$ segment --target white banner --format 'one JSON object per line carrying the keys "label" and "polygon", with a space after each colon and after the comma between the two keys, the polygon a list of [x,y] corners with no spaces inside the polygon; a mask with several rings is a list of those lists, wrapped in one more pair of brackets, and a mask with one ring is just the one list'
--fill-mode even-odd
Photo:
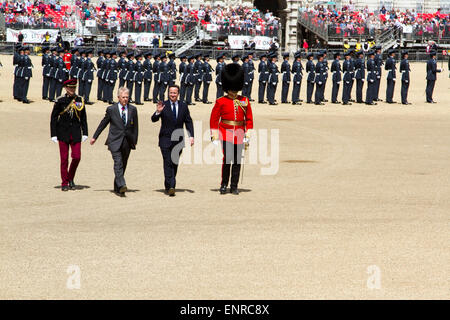
{"label": "white banner", "polygon": [[119,35],[118,33],[118,38],[120,45],[125,46],[127,45],[128,37],[130,35],[132,39],[136,42],[136,46],[145,46],[152,47],[152,41],[154,37],[154,35],[157,35],[160,41],[161,46],[163,43],[163,34],[151,33],[120,33]]}
{"label": "white banner", "polygon": [[94,20],[86,20],[85,22],[85,26],[88,27],[96,27],[96,21]]}
{"label": "white banner", "polygon": [[206,27],[207,31],[210,32],[214,32],[218,30],[218,25],[214,24],[208,24]]}
{"label": "white banner", "polygon": [[412,33],[413,31],[412,25],[403,25],[402,28],[403,33]]}
{"label": "white banner", "polygon": [[260,50],[269,50],[272,39],[271,37],[261,36],[257,36],[253,37],[249,36],[228,36],[228,39],[230,46],[231,49],[243,49],[245,40],[248,44],[252,39],[255,43],[255,49]]}
{"label": "white banner", "polygon": [[58,34],[58,30],[52,29],[41,29],[31,30],[33,29],[14,30],[7,27],[7,42],[18,42],[18,36],[20,32],[24,35],[23,43],[43,43],[45,39],[45,34],[48,32],[50,36],[50,42],[52,43],[56,42],[56,39]]}

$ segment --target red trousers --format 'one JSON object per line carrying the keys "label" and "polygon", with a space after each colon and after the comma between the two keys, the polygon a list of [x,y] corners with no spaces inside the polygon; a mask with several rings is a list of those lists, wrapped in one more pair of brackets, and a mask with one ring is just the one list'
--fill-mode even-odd
{"label": "red trousers", "polygon": [[[67,186],[71,180],[73,180],[79,163],[81,158],[81,142],[76,142],[76,143],[71,140],[70,143],[59,141],[60,157],[61,161],[60,165],[60,169],[62,182],[61,186]],[[68,169],[69,145],[71,148],[71,157],[72,159],[69,170]]]}

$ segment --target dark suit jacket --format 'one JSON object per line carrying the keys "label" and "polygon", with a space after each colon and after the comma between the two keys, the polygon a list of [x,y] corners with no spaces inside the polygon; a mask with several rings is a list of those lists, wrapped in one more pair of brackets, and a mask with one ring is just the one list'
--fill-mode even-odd
{"label": "dark suit jacket", "polygon": [[[181,142],[184,148],[184,134],[183,125],[185,125],[190,137],[194,137],[194,131],[193,124],[188,107],[184,102],[178,101],[178,111],[176,123],[173,118],[173,114],[171,105],[170,100],[164,101],[164,108],[160,114],[156,116],[156,111],[152,116],[152,122],[157,122],[161,118],[162,122],[160,131],[159,136],[159,146],[162,148],[169,148]],[[174,137],[175,141],[172,141],[172,133],[177,129],[181,129],[180,134]]]}
{"label": "dark suit jacket", "polygon": [[99,125],[93,137],[96,140],[109,123],[110,124],[108,137],[105,143],[110,151],[118,151],[122,144],[123,139],[126,138],[131,149],[135,149],[138,139],[138,116],[137,109],[135,106],[128,104],[128,117],[127,126],[124,125],[118,108],[118,104],[116,103],[106,108],[105,116]]}

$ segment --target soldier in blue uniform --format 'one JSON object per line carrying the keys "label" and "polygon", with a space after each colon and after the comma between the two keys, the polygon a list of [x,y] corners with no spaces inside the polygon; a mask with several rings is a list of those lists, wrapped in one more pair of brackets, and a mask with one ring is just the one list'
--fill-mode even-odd
{"label": "soldier in blue uniform", "polygon": [[183,102],[185,102],[186,90],[186,76],[187,78],[186,70],[187,62],[186,64],[187,58],[185,54],[181,54],[179,57],[180,61],[179,69],[178,70],[180,74],[180,93],[179,100]]}
{"label": "soldier in blue uniform", "polygon": [[244,84],[242,90],[242,96],[244,96],[248,98],[249,92],[248,94],[249,88],[249,68],[248,59],[249,61],[248,55],[244,55],[243,57],[242,55],[242,62],[243,62],[242,66],[244,74]]}
{"label": "soldier in blue uniform", "polygon": [[351,86],[353,81],[354,73],[353,65],[351,61],[351,55],[350,51],[348,51],[343,55],[345,56],[345,60],[343,63],[343,84],[342,101],[343,105],[351,105],[350,99],[351,95]]}
{"label": "soldier in blue uniform", "polygon": [[31,60],[29,56],[30,52],[30,48],[28,46],[24,46],[26,47],[23,47],[24,53],[21,57],[20,63],[22,66],[20,77],[21,79],[19,91],[19,101],[21,101],[26,104],[29,104],[30,102],[27,98],[29,83],[32,76],[32,70],[33,66]]}
{"label": "soldier in blue uniform", "polygon": [[427,72],[426,78],[427,82],[426,89],[426,102],[429,103],[437,103],[432,99],[435,83],[437,79],[437,73],[441,73],[441,69],[437,69],[436,55],[436,51],[432,51],[431,53],[430,51],[430,58],[427,62],[426,70]]}
{"label": "soldier in blue uniform", "polygon": [[[86,52],[87,56],[84,62],[83,63],[83,68],[84,72],[83,73],[82,81],[84,84],[83,96],[84,98],[84,103],[88,105],[92,105],[93,103],[89,101],[89,98],[93,81],[94,81],[94,74],[95,68],[94,64],[92,60],[93,54],[93,49],[87,49]],[[63,82],[64,83],[65,79]],[[103,96],[103,91],[102,94]]]}
{"label": "soldier in blue uniform", "polygon": [[202,65],[203,83],[203,97],[202,102],[206,104],[211,104],[211,103],[208,99],[208,93],[210,84],[212,81],[212,73],[213,69],[209,63],[209,54],[205,54],[203,58],[204,61]]}
{"label": "soldier in blue uniform", "polygon": [[312,102],[312,97],[314,89],[315,77],[315,66],[313,61],[314,57],[314,53],[308,53],[307,57],[307,61],[305,69],[307,73],[307,99],[306,103],[311,104]]}
{"label": "soldier in blue uniform", "polygon": [[232,56],[232,63],[234,63],[239,64],[239,60],[242,58],[237,54],[236,54]]}
{"label": "soldier in blue uniform", "polygon": [[153,93],[153,102],[156,103],[162,99],[158,99],[159,94],[160,90],[159,77],[159,65],[161,60],[161,56],[158,54],[154,56],[153,69],[154,84]]}
{"label": "soldier in blue uniform", "polygon": [[352,70],[351,73],[352,77],[350,85],[349,97],[349,101],[351,102],[355,102],[354,98],[353,100],[352,97],[352,89],[354,84],[355,72],[355,55],[356,53],[354,49],[352,49],[351,51],[350,49],[351,57],[350,61],[351,65],[350,69]]}
{"label": "soldier in blue uniform", "polygon": [[374,101],[383,101],[379,98],[380,82],[381,84],[382,69],[383,61],[381,51],[381,46],[375,46],[375,54],[374,58],[376,73],[377,73],[377,77],[375,89],[375,97]]}
{"label": "soldier in blue uniform", "polygon": [[119,69],[119,65],[117,61],[116,62],[117,57],[117,53],[114,49],[110,51],[111,57],[110,63],[109,65],[108,72],[106,75],[105,80],[106,90],[105,95],[106,93],[106,98],[109,104],[113,104],[114,103],[113,98],[113,93],[116,81],[117,81],[118,77]]}
{"label": "soldier in blue uniform", "polygon": [[325,102],[329,102],[328,101],[325,97],[324,93],[325,93],[326,84],[328,77],[328,69],[329,71],[327,56],[327,50],[325,49],[321,51],[321,52],[323,56],[322,67],[324,68],[322,73],[324,82],[322,93],[321,91],[322,97],[321,101]]}
{"label": "soldier in blue uniform", "polygon": [[167,63],[167,57],[164,53],[161,57],[161,61],[159,65],[159,76],[158,80],[159,84],[159,100],[161,101],[165,101],[165,93],[167,89],[170,79],[169,69]]}
{"label": "soldier in blue uniform", "polygon": [[108,84],[107,81],[106,77],[110,69],[111,61],[111,52],[110,50],[104,49],[103,51],[105,58],[102,65],[103,70],[102,70],[101,74],[101,78],[103,83],[103,87],[101,92],[101,96],[102,96],[104,102],[108,102],[108,98],[106,97],[107,93],[106,94]]}
{"label": "soldier in blue uniform", "polygon": [[194,64],[194,68],[195,84],[194,93],[195,101],[201,101],[200,96],[200,88],[202,83],[203,75],[201,57],[202,59],[202,54],[198,53],[196,56],[196,60]]}
{"label": "soldier in blue uniform", "polygon": [[289,53],[283,53],[283,61],[281,66],[282,80],[282,88],[281,99],[281,103],[288,103],[287,98],[288,100],[288,95],[289,87],[291,79],[291,67],[289,63]]}
{"label": "soldier in blue uniform", "polygon": [[371,49],[367,54],[368,57],[367,62],[367,82],[366,99],[365,103],[368,105],[377,105],[377,103],[375,102],[377,86],[377,75],[376,66],[374,58],[375,52]]}
{"label": "soldier in blue uniform", "polygon": [[411,104],[410,102],[409,104],[407,97],[408,97],[408,93],[410,80],[410,67],[408,59],[408,51],[404,50],[402,53],[402,59],[400,65],[400,71],[402,75],[401,78],[401,100],[402,104],[407,105]]}
{"label": "soldier in blue uniform", "polygon": [[301,63],[301,52],[297,52],[293,55],[295,60],[292,66],[293,82],[292,101],[292,105],[301,105],[300,93],[302,77],[303,77],[303,67]]}
{"label": "soldier in blue uniform", "polygon": [[338,100],[338,93],[340,85],[340,83],[342,80],[342,72],[340,62],[341,54],[338,52],[334,54],[334,61],[333,61],[331,66],[332,78],[332,84],[333,82],[332,89],[331,102],[334,104],[340,103]]}
{"label": "soldier in blue uniform", "polygon": [[43,47],[42,50],[43,54],[42,56],[42,60],[41,64],[43,69],[42,73],[43,77],[42,96],[43,101],[48,99],[49,88],[50,78],[49,74],[50,68],[50,51],[48,47]]}
{"label": "soldier in blue uniform", "polygon": [[120,57],[118,62],[119,74],[119,88],[125,86],[126,81],[127,65],[126,54],[125,50],[123,50],[119,52]]}
{"label": "soldier in blue uniform", "polygon": [[259,84],[258,89],[258,103],[265,104],[264,97],[268,80],[269,78],[269,73],[267,59],[267,55],[264,53],[260,55],[260,62],[258,66],[258,70],[259,76],[258,80]]}
{"label": "soldier in blue uniform", "polygon": [[85,70],[84,70],[86,58],[86,50],[88,49],[79,49],[80,54],[81,56],[79,64],[78,75],[79,84],[78,91],[78,95],[82,97],[84,97],[84,84],[85,84],[82,80]]}
{"label": "soldier in blue uniform", "polygon": [[185,82],[186,86],[186,101],[187,105],[195,105],[192,101],[192,97],[194,84],[196,80],[195,78],[194,71],[194,66],[195,56],[191,55],[188,59],[188,64],[186,67],[186,78]]}
{"label": "soldier in blue uniform", "polygon": [[169,60],[167,64],[168,65],[169,73],[169,82],[168,87],[172,85],[175,85],[176,79],[176,74],[177,70],[175,60],[175,53],[170,53],[168,56]]}
{"label": "soldier in blue uniform", "polygon": [[103,77],[105,60],[105,56],[102,48],[101,50],[98,50],[98,58],[96,62],[97,70],[98,87],[97,90],[97,100],[106,102],[106,99],[103,94],[104,81]]}
{"label": "soldier in blue uniform", "polygon": [[135,56],[136,60],[136,62],[134,66],[134,73],[135,97],[134,101],[136,105],[144,105],[141,101],[142,85],[144,78],[144,68],[142,63],[143,57],[141,53],[140,53]]}
{"label": "soldier in blue uniform", "polygon": [[19,100],[18,88],[19,86],[19,76],[18,78],[19,72],[19,62],[20,58],[24,53],[23,49],[21,45],[20,45],[16,47],[13,57],[14,74],[13,89],[13,95],[14,99]]}
{"label": "soldier in blue uniform", "polygon": [[49,79],[48,100],[52,102],[56,101],[55,98],[55,87],[56,83],[54,77],[55,72],[57,65],[56,66],[57,62],[56,63],[57,57],[57,47],[53,47],[52,49],[51,47],[51,54],[49,57],[49,62],[48,60],[49,66],[48,75]]}
{"label": "soldier in blue uniform", "polygon": [[54,77],[55,81],[55,87],[54,94],[56,95],[56,99],[61,96],[64,82],[69,79],[68,71],[66,68],[63,58],[64,54],[64,49],[62,48],[58,48],[57,53],[58,51],[58,55],[55,64],[54,63],[55,69]]}
{"label": "soldier in blue uniform", "polygon": [[153,55],[151,51],[148,51],[144,53],[144,57],[145,59],[143,63],[144,73],[144,94],[143,92],[144,101],[152,101],[149,97],[150,89],[152,81],[153,75],[153,66],[151,60],[151,59]]}
{"label": "soldier in blue uniform", "polygon": [[224,60],[224,56],[223,55],[219,55],[216,60],[217,62],[216,68],[215,70],[216,76],[215,81],[217,89],[216,94],[216,100],[224,95],[224,92],[222,86],[221,73],[223,69],[225,66]]}
{"label": "soldier in blue uniform", "polygon": [[248,60],[249,68],[249,76],[248,80],[249,82],[248,95],[249,101],[253,102],[255,100],[251,98],[252,87],[254,79],[254,75],[255,69],[253,59],[254,54],[255,53],[251,52],[249,54],[248,52],[249,62]]}
{"label": "soldier in blue uniform", "polygon": [[316,86],[315,95],[315,105],[325,105],[322,101],[322,92],[324,89],[324,85],[325,77],[324,75],[326,68],[323,63],[323,55],[324,54],[320,53],[316,56],[318,61],[316,64],[315,69],[315,82]]}
{"label": "soldier in blue uniform", "polygon": [[390,104],[395,103],[393,100],[394,91],[396,78],[396,67],[395,54],[395,50],[391,48],[388,52],[389,56],[386,61],[385,68],[386,71],[388,71],[387,78],[386,98],[386,102]]}
{"label": "soldier in blue uniform", "polygon": [[355,68],[356,72],[355,76],[356,82],[356,103],[364,103],[363,98],[363,88],[365,77],[365,72],[364,53],[360,50],[357,54],[357,58],[355,62]]}
{"label": "soldier in blue uniform", "polygon": [[78,80],[77,76],[78,74],[79,62],[80,58],[79,49],[77,48],[73,48],[71,51],[72,55],[71,60],[71,67],[69,73],[69,77],[72,79],[76,79]]}
{"label": "soldier in blue uniform", "polygon": [[134,86],[135,66],[134,57],[135,59],[134,52],[131,52],[127,54],[128,61],[127,62],[127,72],[126,77],[127,83],[126,85],[129,90],[129,103],[132,103],[133,90]]}
{"label": "soldier in blue uniform", "polygon": [[276,64],[277,60],[277,55],[273,53],[270,57],[269,74],[268,86],[267,91],[267,101],[268,99],[270,105],[277,105],[277,103],[275,99],[276,88],[279,80],[278,78],[279,72],[278,68]]}

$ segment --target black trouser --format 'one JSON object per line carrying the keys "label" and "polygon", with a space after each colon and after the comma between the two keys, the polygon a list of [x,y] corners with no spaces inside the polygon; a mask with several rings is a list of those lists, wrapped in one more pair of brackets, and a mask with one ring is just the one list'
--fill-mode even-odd
{"label": "black trouser", "polygon": [[78,80],[79,85],[78,90],[78,95],[80,96],[84,96],[84,82],[80,77]]}
{"label": "black trouser", "polygon": [[43,81],[42,94],[42,98],[44,99],[48,98],[49,92],[50,78],[46,76],[43,76]]}
{"label": "black trouser", "polygon": [[300,96],[301,82],[298,82],[298,83],[294,81],[293,83],[292,100],[293,104],[295,102],[299,102],[300,100]]}
{"label": "black trouser", "polygon": [[[163,158],[164,178],[165,176],[164,185],[166,190],[176,187],[176,178],[179,161],[182,151],[182,149],[178,151],[173,148],[178,145],[174,145],[167,148],[160,148]],[[172,153],[174,154],[172,159]]]}
{"label": "black trouser", "polygon": [[267,93],[267,99],[269,102],[269,103],[273,104],[275,103],[275,99],[276,87],[278,85],[270,83],[268,84]]}
{"label": "black trouser", "polygon": [[366,100],[364,101],[368,104],[372,104],[374,102],[376,93],[376,86],[377,86],[376,81],[375,79],[372,83],[370,80],[368,80],[367,85],[366,96]]}
{"label": "black trouser", "polygon": [[224,94],[223,90],[222,85],[221,85],[217,83],[216,82],[217,90],[216,95],[216,99],[217,99],[223,96]]}
{"label": "black trouser", "polygon": [[353,78],[350,82],[349,96],[349,100],[351,100],[352,90],[354,84],[354,80]]}
{"label": "black trouser", "polygon": [[179,96],[180,101],[186,102],[185,101],[186,91],[186,87],[187,87],[185,83],[183,82],[181,82],[180,87],[180,98]]}
{"label": "black trouser", "polygon": [[311,103],[312,101],[312,97],[314,89],[314,82],[308,81],[307,82],[307,103]]}
{"label": "black trouser", "polygon": [[186,93],[186,98],[185,100],[188,105],[192,103],[192,102],[193,86],[194,88],[193,84],[187,84]]}
{"label": "black trouser", "polygon": [[327,78],[325,78],[323,83],[323,87],[321,91],[321,101],[325,101],[325,94],[324,96],[326,86]]}
{"label": "black trouser", "polygon": [[165,97],[165,91],[167,90],[168,84],[164,82],[161,82],[159,86],[159,100],[164,101]]}
{"label": "black trouser", "polygon": [[387,81],[386,96],[386,102],[393,102],[394,89],[395,85],[395,81],[393,80],[388,79]]}
{"label": "black trouser", "polygon": [[[55,100],[55,96],[56,86],[57,80],[54,78],[50,78],[49,89],[49,100],[51,101]],[[79,87],[79,92],[81,89],[81,84]]]}
{"label": "black trouser", "polygon": [[209,102],[208,101],[208,94],[210,83],[207,81],[203,81],[203,100],[202,98],[203,103]]}
{"label": "black trouser", "polygon": [[141,103],[141,96],[142,86],[142,82],[135,81],[135,97],[134,102],[137,103]]}
{"label": "black trouser", "polygon": [[283,103],[287,103],[288,94],[289,88],[289,82],[283,81],[282,86],[282,91],[281,102]]}
{"label": "black trouser", "polygon": [[337,81],[333,81],[332,90],[331,102],[336,103],[338,98],[338,93],[340,85],[341,84]]}
{"label": "black trouser", "polygon": [[112,80],[107,81],[107,94],[106,98],[108,102],[112,102],[114,101],[113,97],[113,93],[115,86],[116,81],[114,80]]}
{"label": "black trouser", "polygon": [[350,99],[351,85],[352,81],[344,81],[342,96],[342,102],[344,103],[348,103]]}
{"label": "black trouser", "polygon": [[249,80],[248,89],[248,96],[247,96],[250,101],[251,99],[251,94],[252,90],[253,80],[251,80],[250,82]]}
{"label": "black trouser", "polygon": [[242,90],[242,96],[244,96],[248,98],[249,96],[249,92],[248,94],[249,89],[248,84],[246,85],[245,83]]}
{"label": "black trouser", "polygon": [[408,97],[409,81],[402,81],[401,92],[401,99],[404,104],[408,102],[407,95]]}
{"label": "black trouser", "polygon": [[99,78],[98,79],[98,85],[97,96],[97,100],[107,100],[104,93],[104,89],[105,81],[103,79]]}
{"label": "black trouser", "polygon": [[126,80],[122,78],[120,78],[119,81],[119,88],[122,87],[124,87],[126,82]]}
{"label": "black trouser", "polygon": [[195,83],[195,99],[197,100],[201,99],[199,98],[201,83],[202,85],[202,81],[196,80]]}
{"label": "black trouser", "polygon": [[143,95],[144,97],[144,101],[150,100],[149,99],[150,88],[151,86],[152,80],[144,79],[144,91]]}
{"label": "black trouser", "polygon": [[85,102],[89,102],[90,101],[89,98],[91,90],[92,85],[92,81],[86,80],[82,82],[84,82],[84,100]]}
{"label": "black trouser", "polygon": [[362,103],[363,101],[363,90],[364,80],[362,79],[357,79],[356,82],[357,86],[356,87],[356,100],[358,103]]}
{"label": "black trouser", "polygon": [[377,77],[376,81],[375,79],[375,92],[374,90],[375,96],[375,100],[378,100],[379,98],[379,93],[381,80],[381,76],[380,78]]}
{"label": "black trouser", "polygon": [[18,98],[19,97],[18,94],[18,86],[19,88],[18,82],[19,76],[18,78],[15,74],[14,77],[13,90],[13,94],[14,98]]}
{"label": "black trouser", "polygon": [[266,82],[259,81],[258,94],[258,102],[262,102],[264,101],[264,97],[266,88]]}
{"label": "black trouser", "polygon": [[127,80],[127,85],[126,83],[128,90],[129,88],[129,97],[131,101],[132,99],[133,89],[134,85],[134,81],[132,80]]}
{"label": "black trouser", "polygon": [[26,101],[27,100],[27,96],[29,85],[30,79],[22,78],[21,77],[19,92],[19,97],[22,101]]}
{"label": "black trouser", "polygon": [[432,99],[435,84],[435,80],[427,80],[426,93],[426,100],[427,102],[431,102],[433,101],[433,97]]}
{"label": "black trouser", "polygon": [[[230,168],[231,170],[231,181],[230,188],[237,188],[238,184],[242,158],[242,151],[245,144],[235,144],[226,141],[222,141],[223,158],[222,171],[222,175],[221,186],[228,186],[229,181],[230,177]],[[231,162],[233,164],[231,167]]]}
{"label": "black trouser", "polygon": [[130,150],[129,144],[126,138],[124,136],[120,149],[116,151],[111,151],[112,156],[114,163],[114,172],[115,176],[114,183],[114,191],[118,192],[121,187],[126,185],[124,177],[125,172],[127,165],[128,160],[131,149]]}
{"label": "black trouser", "polygon": [[320,104],[322,101],[322,93],[324,89],[324,85],[323,81],[320,85],[317,81],[316,85],[315,98],[315,104]]}
{"label": "black trouser", "polygon": [[[153,102],[156,103],[158,102],[158,98],[160,91],[160,84],[159,82],[155,80],[154,82],[153,95]],[[159,100],[161,100],[160,98]]]}
{"label": "black trouser", "polygon": [[62,95],[63,83],[64,82],[57,80],[59,79],[56,79],[55,84],[55,92],[56,98]]}

